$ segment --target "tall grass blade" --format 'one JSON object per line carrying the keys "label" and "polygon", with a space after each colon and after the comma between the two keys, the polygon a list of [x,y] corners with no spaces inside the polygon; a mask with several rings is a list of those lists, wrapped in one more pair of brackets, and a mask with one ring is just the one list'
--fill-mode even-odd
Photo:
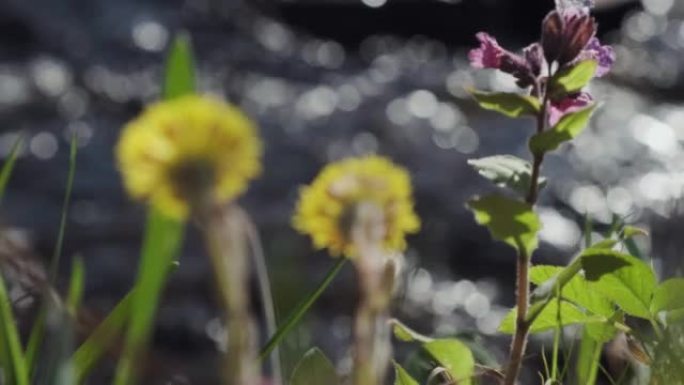
{"label": "tall grass blade", "polygon": [[167,59],[165,70],[164,78],[163,95],[164,99],[172,99],[181,96],[194,93],[196,90],[196,78],[194,61],[190,37],[187,33],[181,32],[176,37],[172,43]]}
{"label": "tall grass blade", "polygon": [[151,207],[149,212],[138,275],[135,285],[135,294],[132,299],[128,329],[125,339],[123,352],[118,364],[114,384],[119,385],[133,385],[136,380],[138,366],[144,356],[147,347],[160,297],[166,280],[168,268],[172,266],[182,240],[184,227],[181,222],[167,217]]}
{"label": "tall grass blade", "polygon": [[[135,291],[132,290],[110,311],[106,317],[80,346],[74,354],[72,360],[74,363],[74,375],[76,385],[82,383],[102,357],[119,342],[129,318]],[[175,262],[171,264],[166,272],[167,277],[179,265]]]}
{"label": "tall grass blade", "polygon": [[[162,289],[166,280],[168,269],[175,263],[174,259],[183,238],[183,224],[166,217],[151,206],[149,212],[138,275],[135,285],[135,296],[131,299],[127,332],[123,352],[117,367],[114,384],[119,385],[130,385],[135,383],[137,372],[136,366],[144,354],[147,346]],[[196,89],[194,60],[189,36],[185,33],[179,33],[172,43],[165,66],[163,89],[163,98],[167,100],[194,93]]]}
{"label": "tall grass blade", "polygon": [[36,363],[32,383],[44,385],[73,385],[73,368],[70,358],[73,352],[74,338],[73,322],[68,310],[55,291],[49,290],[43,300],[46,311],[44,336],[41,344],[40,359]]}
{"label": "tall grass blade", "polygon": [[[260,292],[266,326],[267,335],[274,335],[277,330],[277,324],[274,299],[273,298],[268,268],[263,250],[262,244],[256,226],[248,219],[246,224],[248,228],[247,234],[250,242],[252,254]],[[272,374],[274,383],[278,385],[283,385],[283,376],[281,358],[278,350],[276,346],[271,357]]]}
{"label": "tall grass blade", "polygon": [[[70,143],[69,164],[65,192],[61,210],[60,221],[57,238],[50,265],[49,276],[50,283],[54,286],[58,270],[62,252],[69,207],[72,193],[76,167],[77,153],[77,139],[76,134],[72,134]],[[32,328],[26,350],[26,358],[30,373],[35,369],[37,357],[42,343],[45,331],[46,311],[45,299],[41,299],[41,303],[39,311]],[[49,295],[46,291],[50,288],[44,288],[44,296]]]}
{"label": "tall grass blade", "polygon": [[4,194],[8,183],[14,169],[19,152],[23,144],[23,138],[19,137],[14,143],[10,152],[0,171],[0,201],[4,196]]}
{"label": "tall grass blade", "polygon": [[316,289],[311,293],[301,302],[294,309],[281,325],[275,333],[261,350],[259,358],[263,360],[270,355],[273,350],[278,346],[287,335],[298,323],[332,282],[342,268],[345,264],[347,258],[340,258],[327,274],[326,276]]}
{"label": "tall grass blade", "polygon": [[69,168],[67,178],[66,189],[62,205],[60,222],[57,240],[53,253],[50,269],[50,282],[54,285],[58,270],[62,252],[63,246],[69,207],[72,193],[75,174],[78,148],[76,134],[73,134],[71,138],[70,145]]}
{"label": "tall grass blade", "polygon": [[69,289],[67,299],[67,308],[68,310],[74,318],[77,316],[83,296],[85,281],[85,271],[83,259],[79,257],[73,259],[72,271],[69,285]]}
{"label": "tall grass blade", "polygon": [[2,367],[7,383],[15,385],[29,385],[29,377],[27,367],[24,358],[20,339],[10,301],[2,274],[0,274],[0,348],[1,352],[0,357],[0,367]]}
{"label": "tall grass blade", "polygon": [[82,383],[97,363],[112,346],[119,340],[123,333],[126,323],[129,318],[134,293],[132,290],[124,297],[81,345],[74,354],[72,359],[74,364],[74,375],[76,385]]}
{"label": "tall grass blade", "polygon": [[[28,371],[15,322],[10,301],[2,275],[0,272],[0,367],[2,370],[4,378],[8,383],[20,385],[29,385],[29,380]],[[0,170],[0,201],[4,196],[5,191],[15,166],[18,155],[23,143],[23,139],[20,136],[14,143],[9,155]]]}

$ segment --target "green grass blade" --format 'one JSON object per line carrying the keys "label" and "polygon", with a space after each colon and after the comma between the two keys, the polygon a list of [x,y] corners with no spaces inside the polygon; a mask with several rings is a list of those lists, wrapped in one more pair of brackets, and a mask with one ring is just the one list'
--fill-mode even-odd
{"label": "green grass blade", "polygon": [[23,138],[19,137],[13,145],[9,155],[2,167],[0,171],[0,201],[4,197],[4,193],[15,166],[18,155],[23,143]]}
{"label": "green grass blade", "polygon": [[[76,385],[82,383],[86,377],[108,350],[112,349],[123,334],[130,315],[131,305],[135,291],[132,290],[112,309],[106,317],[80,346],[73,355],[72,360],[74,364],[74,376],[76,379]],[[174,262],[169,267],[166,273],[167,277],[179,265]]]}
{"label": "green grass blade", "polygon": [[74,335],[74,331],[72,319],[63,303],[56,292],[51,291],[43,298],[46,314],[45,332],[42,342],[40,358],[35,367],[32,380],[32,384],[51,385],[73,385],[72,366],[70,358],[73,351]]}
{"label": "green grass blade", "polygon": [[150,208],[146,229],[138,275],[135,285],[135,295],[132,301],[127,333],[125,339],[123,352],[118,364],[114,384],[119,385],[131,385],[135,383],[137,367],[147,347],[160,297],[165,283],[168,269],[173,263],[182,240],[184,227],[181,222],[167,217],[153,208]]}
{"label": "green grass blade", "polygon": [[77,139],[74,133],[71,138],[70,145],[69,167],[65,193],[62,206],[60,222],[57,240],[53,253],[50,269],[50,282],[54,285],[58,270],[60,260],[62,252],[69,206],[72,193],[76,167],[77,153]]}
{"label": "green grass blade", "polygon": [[[136,367],[147,346],[160,296],[165,283],[168,270],[164,267],[170,267],[175,263],[174,259],[182,241],[184,227],[182,223],[168,218],[153,208],[150,208],[137,280],[134,289],[136,293],[130,305],[128,328],[124,344],[124,350],[117,367],[114,384],[119,385],[130,385],[135,383],[137,372]],[[165,66],[163,89],[163,98],[167,100],[194,93],[196,89],[195,69],[190,37],[185,33],[179,33],[172,43]]]}
{"label": "green grass blade", "polygon": [[[250,244],[259,288],[266,326],[267,335],[275,335],[277,328],[277,322],[274,302],[268,268],[260,237],[257,229],[252,222],[248,219],[248,236]],[[276,346],[271,357],[271,362],[273,381],[277,384],[283,384],[282,380],[283,376],[281,358],[278,350]]]}
{"label": "green grass blade", "polygon": [[[28,372],[24,358],[9,299],[2,275],[0,273],[0,368],[2,368],[4,379],[9,383],[15,383],[19,385],[28,385],[29,381]],[[20,135],[14,143],[8,156],[0,170],[0,201],[3,197],[12,174],[21,148],[23,144],[23,139]]]}
{"label": "green grass blade", "polygon": [[[64,198],[62,204],[60,221],[57,238],[50,265],[49,275],[50,283],[54,285],[57,274],[62,251],[70,202],[72,193],[76,167],[77,153],[77,139],[74,133],[71,138],[70,145],[69,165]],[[30,373],[35,369],[37,357],[45,332],[46,306],[41,299],[41,307],[32,327],[26,350],[26,360]]]}
{"label": "green grass blade", "polygon": [[123,333],[126,323],[129,318],[131,306],[133,299],[134,291],[131,291],[123,298],[75,352],[73,358],[75,376],[77,385],[82,382],[98,362],[120,337]]}
{"label": "green grass blade", "polygon": [[77,257],[73,259],[72,271],[69,285],[69,289],[67,299],[67,307],[72,316],[75,317],[78,313],[83,295],[85,280],[85,270],[82,258]]}
{"label": "green grass blade", "polygon": [[304,316],[316,301],[329,286],[345,264],[347,258],[340,258],[316,289],[299,304],[290,314],[262,349],[259,356],[260,360],[264,360],[282,341]]}
{"label": "green grass blade", "polygon": [[29,378],[26,363],[24,359],[23,352],[19,335],[15,322],[11,304],[4,281],[0,273],[0,348],[2,352],[0,365],[3,369],[8,384],[25,385],[29,385]]}
{"label": "green grass blade", "polygon": [[187,33],[179,33],[172,43],[167,59],[165,68],[163,94],[164,99],[171,99],[196,92],[196,81],[195,68],[190,37]]}

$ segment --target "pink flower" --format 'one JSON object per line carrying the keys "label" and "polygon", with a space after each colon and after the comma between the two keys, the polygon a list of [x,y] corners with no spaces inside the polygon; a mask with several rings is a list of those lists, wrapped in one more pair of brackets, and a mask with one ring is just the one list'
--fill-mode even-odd
{"label": "pink flower", "polygon": [[565,97],[565,98],[558,101],[552,101],[549,106],[548,112],[549,116],[548,117],[549,125],[553,127],[566,115],[583,109],[589,106],[593,101],[592,96],[585,92],[582,92],[577,94]]}
{"label": "pink flower", "polygon": [[531,70],[535,76],[539,76],[546,65],[543,49],[539,43],[534,43],[523,49],[523,53],[526,61]]}
{"label": "pink flower", "polygon": [[476,34],[476,36],[480,43],[480,47],[470,51],[468,56],[472,66],[479,69],[490,68],[498,69],[501,65],[501,57],[505,55],[506,51],[500,46],[494,37],[484,32],[480,32]]}
{"label": "pink flower", "polygon": [[599,39],[594,37],[590,41],[585,49],[580,54],[577,60],[596,60],[598,63],[598,67],[595,76],[597,77],[601,77],[608,73],[611,70],[616,58],[615,53],[612,47],[607,45],[601,45]]}
{"label": "pink flower", "polygon": [[480,32],[476,36],[480,43],[480,47],[471,50],[468,56],[472,66],[479,69],[486,68],[498,69],[502,71],[510,74],[517,78],[517,85],[523,88],[527,87],[535,83],[536,78],[531,67],[527,61],[522,57],[506,50],[500,46],[494,37],[484,32]]}

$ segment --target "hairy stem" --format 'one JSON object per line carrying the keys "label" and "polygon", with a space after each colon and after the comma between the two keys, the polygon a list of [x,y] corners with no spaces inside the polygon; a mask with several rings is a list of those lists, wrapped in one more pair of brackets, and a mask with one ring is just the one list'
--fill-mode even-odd
{"label": "hairy stem", "polygon": [[380,208],[374,204],[361,203],[356,208],[355,219],[351,229],[351,236],[359,254],[353,259],[357,272],[360,289],[360,301],[355,320],[354,335],[354,360],[353,385],[376,385],[383,384],[390,361],[391,353],[389,317],[389,305],[393,291],[396,265],[394,260],[382,250],[381,242],[386,230],[385,225],[384,214]]}
{"label": "hairy stem", "polygon": [[[516,282],[517,286],[516,294],[517,298],[516,305],[517,311],[516,328],[510,352],[508,364],[505,371],[503,385],[514,385],[519,374],[526,347],[530,327],[532,321],[527,322],[527,314],[529,306],[530,288],[529,274],[530,264],[530,257],[525,250],[521,249],[517,259],[517,278]],[[529,190],[525,200],[527,204],[534,205],[538,197],[539,182],[541,167],[544,157],[543,153],[539,154],[533,154],[533,160],[531,180]],[[537,133],[543,132],[546,126],[548,100],[546,94],[543,98],[542,108],[537,117]]]}
{"label": "hairy stem", "polygon": [[258,385],[258,375],[256,341],[256,328],[250,309],[249,295],[248,242],[246,227],[247,220],[246,215],[242,210],[235,206],[225,207],[214,207],[202,213],[200,218],[213,268],[220,299],[226,318],[228,339],[227,352],[225,356],[224,371],[225,385]]}
{"label": "hairy stem", "polygon": [[525,321],[529,304],[529,257],[522,253],[518,256],[517,267],[517,307],[516,329],[511,348],[508,365],[505,371],[504,385],[514,385],[518,376],[525,351],[529,329],[529,324]]}

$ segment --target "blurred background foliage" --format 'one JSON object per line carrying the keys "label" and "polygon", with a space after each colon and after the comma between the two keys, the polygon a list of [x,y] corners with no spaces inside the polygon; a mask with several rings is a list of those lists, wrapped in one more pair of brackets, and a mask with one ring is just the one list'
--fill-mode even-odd
{"label": "blurred background foliage", "polygon": [[[553,1],[461,0],[7,0],[0,3],[0,156],[7,157],[19,134],[26,138],[1,209],[0,262],[10,277],[11,295],[30,316],[32,298],[25,296],[46,276],[39,263],[49,260],[56,240],[68,164],[70,136],[78,138],[79,159],[64,245],[64,256],[82,255],[87,273],[84,302],[91,320],[80,327],[88,329],[123,296],[133,281],[145,211],[125,197],[113,159],[113,147],[122,125],[158,96],[164,53],[173,34],[182,29],[190,32],[196,50],[200,90],[225,96],[257,121],[266,144],[265,172],[241,201],[260,227],[281,318],[322,278],[333,263],[323,252],[313,252],[307,238],[296,234],[289,223],[299,185],[310,181],[323,164],[346,156],[378,152],[390,156],[412,172],[423,230],[408,241],[406,280],[394,313],[422,333],[477,335],[475,340],[498,341],[487,354],[502,361],[509,339],[495,335],[500,320],[513,302],[515,254],[503,244],[495,244],[464,209],[465,198],[491,188],[465,163],[468,158],[499,152],[528,157],[523,138],[533,130],[529,122],[509,120],[477,109],[466,93],[466,87],[501,90],[515,87],[511,78],[491,72],[470,70],[465,56],[479,30],[493,32],[506,46],[521,47],[538,38],[540,20],[553,6]],[[551,179],[541,196],[542,248],[535,256],[536,263],[564,264],[579,246],[585,216],[591,216],[597,231],[607,229],[615,216],[650,230],[651,240],[641,239],[641,249],[654,257],[653,264],[663,279],[681,273],[681,200],[684,177],[684,3],[676,0],[598,0],[596,12],[602,38],[616,48],[618,60],[613,75],[594,83],[591,91],[602,104],[592,123],[574,144],[547,159],[543,173]],[[152,383],[209,384],[215,381],[216,347],[223,340],[209,270],[198,234],[190,233],[161,307],[152,356],[146,371]],[[286,369],[313,344],[321,346],[343,373],[349,369],[348,340],[356,294],[353,273],[347,268],[283,346]],[[619,371],[624,362],[624,344],[614,343],[605,358],[609,370]],[[64,264],[59,282],[65,285],[70,267]],[[534,341],[549,346],[548,335]]]}

